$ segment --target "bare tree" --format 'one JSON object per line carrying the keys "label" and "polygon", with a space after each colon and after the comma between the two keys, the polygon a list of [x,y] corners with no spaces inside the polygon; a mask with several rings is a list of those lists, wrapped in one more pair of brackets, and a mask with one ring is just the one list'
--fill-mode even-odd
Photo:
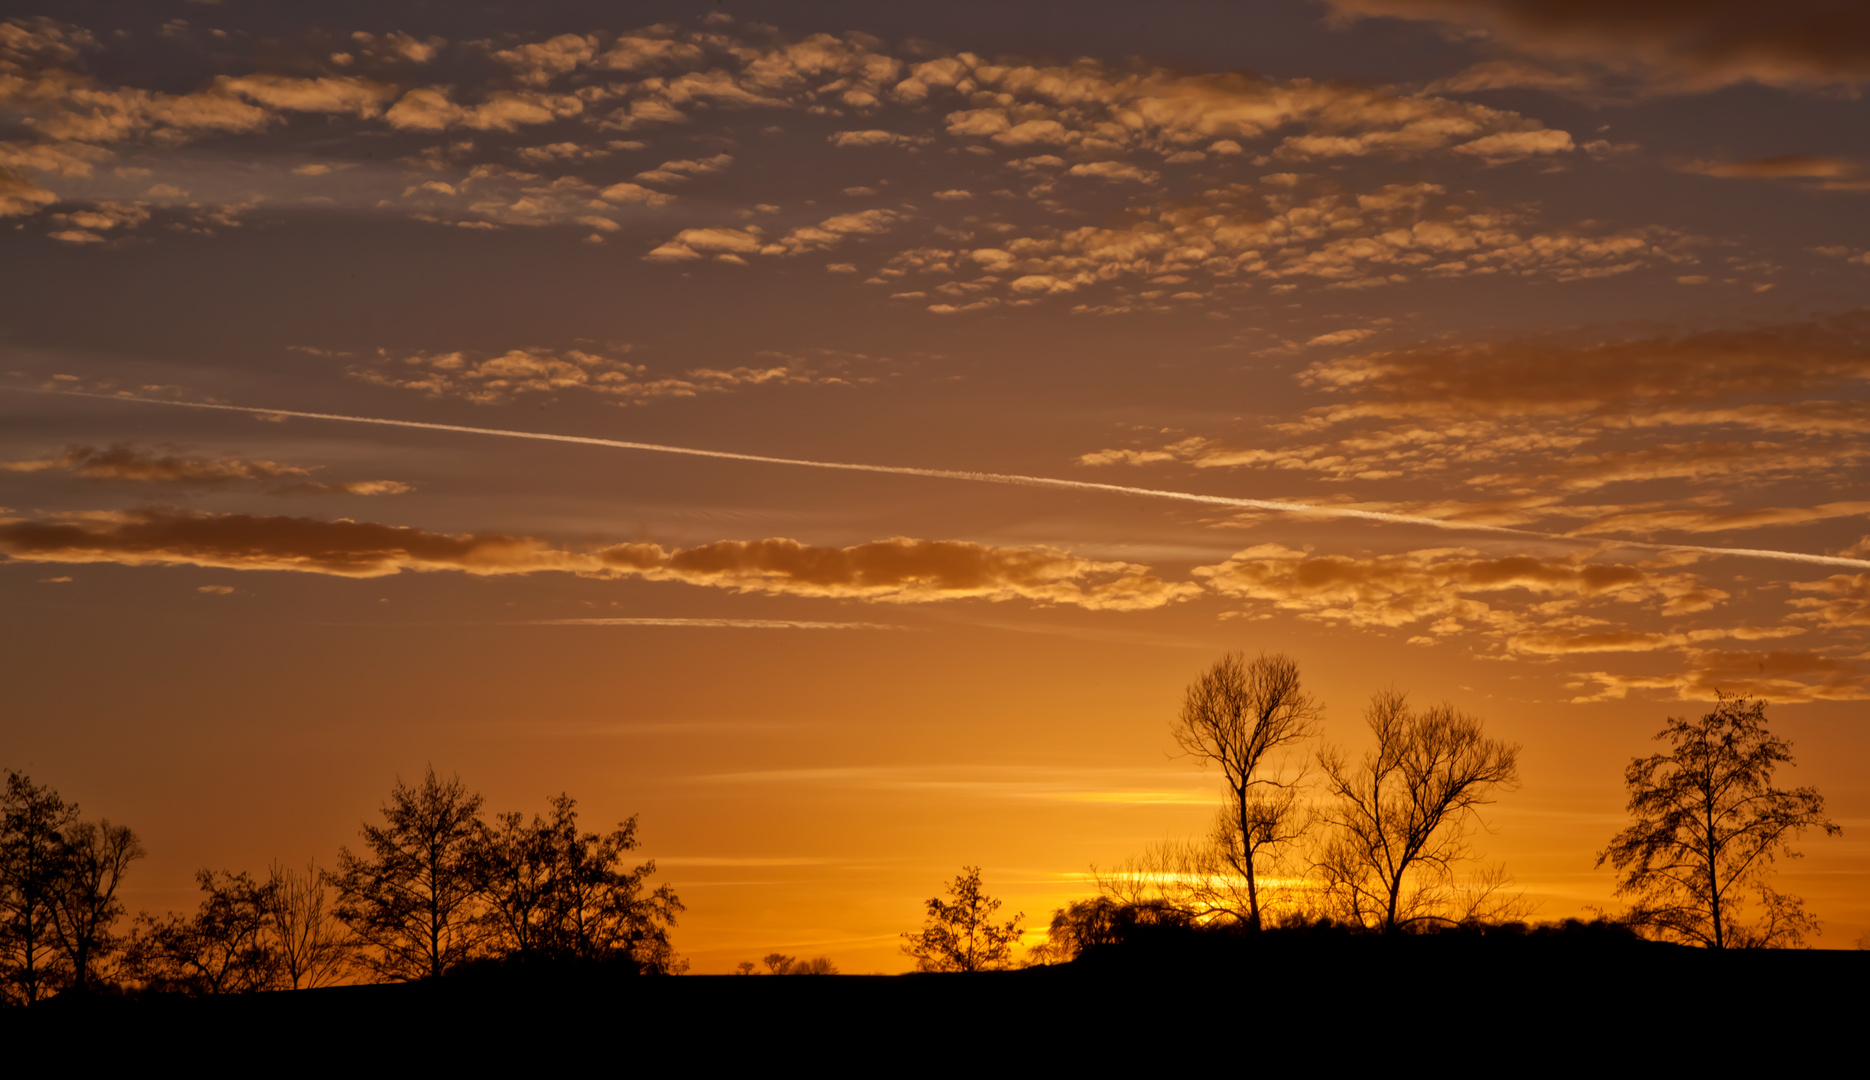
{"label": "bare tree", "polygon": [[1458,865],[1474,858],[1469,839],[1481,806],[1493,801],[1496,792],[1516,789],[1518,746],[1483,737],[1481,722],[1444,704],[1417,711],[1410,709],[1403,693],[1392,690],[1376,693],[1365,716],[1377,745],[1353,765],[1335,746],[1319,754],[1329,796],[1320,816],[1332,829],[1318,861],[1324,887],[1342,916],[1392,933],[1423,922],[1458,922],[1507,914],[1512,902],[1501,895],[1505,876],[1495,869],[1465,883],[1458,879]]}
{"label": "bare tree", "polygon": [[443,783],[430,767],[420,787],[407,787],[398,780],[382,810],[384,826],[363,825],[361,833],[368,852],[364,857],[341,848],[337,873],[325,878],[338,892],[335,914],[366,949],[360,960],[383,980],[407,980],[437,977],[471,956],[483,933],[478,910],[483,878],[482,796],[468,792],[457,777]]}
{"label": "bare tree", "polygon": [[[1777,789],[1770,782],[1778,764],[1792,765],[1791,744],[1766,732],[1765,702],[1721,694],[1716,708],[1696,721],[1671,718],[1655,739],[1669,741],[1672,752],[1633,759],[1626,771],[1630,812],[1637,822],[1615,836],[1596,864],[1611,863],[1620,873],[1616,893],[1635,898],[1629,922],[1658,936],[1717,948],[1795,946],[1817,925],[1797,897],[1771,890],[1766,880],[1776,857],[1797,858],[1789,843],[1809,827],[1837,836],[1841,828],[1824,816],[1824,798],[1813,788]],[[1749,924],[1743,916],[1746,893],[1756,896],[1760,917]]]}
{"label": "bare tree", "polygon": [[270,907],[282,978],[291,989],[312,988],[338,981],[347,971],[352,946],[348,935],[329,904],[328,888],[313,859],[302,873],[275,862],[269,872]]}
{"label": "bare tree", "polygon": [[101,963],[120,947],[120,939],[110,931],[126,908],[115,895],[130,864],[146,855],[136,836],[128,827],[114,826],[107,820],[74,824],[67,832],[63,870],[55,895],[54,930],[72,971],[72,986],[81,992],[91,989]]}
{"label": "bare tree", "polygon": [[65,832],[77,822],[78,807],[64,803],[50,787],[35,786],[25,775],[9,770],[4,793],[0,795],[0,919],[0,1002],[31,1004],[63,985],[70,971],[57,949],[54,918],[57,889],[65,874]]}
{"label": "bare tree", "polygon": [[1306,820],[1297,800],[1304,770],[1283,759],[1284,753],[1315,733],[1323,708],[1303,690],[1296,664],[1283,654],[1263,654],[1249,661],[1242,653],[1228,653],[1186,689],[1182,709],[1170,729],[1185,754],[1219,765],[1228,791],[1215,836],[1216,847],[1245,883],[1244,923],[1257,929],[1262,921],[1261,875],[1265,859],[1302,834]]}

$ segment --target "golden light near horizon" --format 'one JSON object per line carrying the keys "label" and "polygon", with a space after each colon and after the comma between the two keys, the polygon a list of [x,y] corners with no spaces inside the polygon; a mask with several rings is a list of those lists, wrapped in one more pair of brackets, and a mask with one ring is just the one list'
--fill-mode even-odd
{"label": "golden light near horizon", "polygon": [[[1225,652],[1290,656],[1322,714],[1303,801],[1326,802],[1318,752],[1364,753],[1374,694],[1473,718],[1518,754],[1514,778],[1470,823],[1476,865],[1503,866],[1535,920],[1618,908],[1600,853],[1629,822],[1625,770],[1670,718],[1702,716],[1723,693],[1762,699],[1798,764],[1778,782],[1822,791],[1841,836],[1807,835],[1777,877],[1822,919],[1824,948],[1870,938],[1870,638],[1870,291],[1870,24],[1801,2],[1748,13],[1552,3],[1537,20],[1504,0],[1314,0],[1073,7],[661,2],[291,13],[184,2],[116,13],[52,1],[0,24],[0,764],[137,833],[148,853],[124,883],[129,911],[192,911],[198,872],[332,863],[401,781],[456,776],[495,812],[541,813],[563,792],[594,831],[625,821],[684,904],[670,941],[700,974],[773,953],[830,956],[844,972],[907,970],[900,936],[964,866],[1038,939],[1053,911],[1119,885],[1198,896],[1239,890],[1231,872],[1159,862],[1210,837],[1230,796],[1170,734],[1185,689]],[[1317,882],[1284,865],[1256,879],[1296,896]]]}

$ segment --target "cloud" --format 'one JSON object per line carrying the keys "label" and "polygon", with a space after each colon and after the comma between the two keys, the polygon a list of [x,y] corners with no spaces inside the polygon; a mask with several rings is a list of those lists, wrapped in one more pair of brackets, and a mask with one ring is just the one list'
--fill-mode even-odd
{"label": "cloud", "polygon": [[1015,597],[1103,610],[1135,610],[1159,607],[1200,593],[1198,585],[1166,583],[1136,564],[1086,560],[1054,547],[1002,548],[962,541],[929,541],[899,537],[846,548],[811,547],[792,540],[728,541],[666,553],[653,545],[624,545],[597,553],[607,566],[659,580],[676,580],[746,591],[907,602],[962,598],[1009,599]]}
{"label": "cloud", "polygon": [[694,262],[707,254],[742,262],[745,255],[791,256],[831,248],[849,237],[881,234],[888,231],[906,217],[899,211],[881,208],[831,216],[814,225],[800,226],[773,240],[767,240],[759,227],[686,229],[644,256],[646,260],[660,262]]}
{"label": "cloud", "polygon": [[1820,582],[1796,582],[1791,587],[1795,590],[1819,595],[1797,598],[1787,602],[1793,607],[1809,613],[1827,625],[1835,627],[1851,627],[1870,626],[1870,574],[1833,575]]}
{"label": "cloud", "polygon": [[1665,93],[1701,92],[1744,81],[1799,88],[1856,86],[1870,80],[1870,12],[1857,5],[1821,0],[1790,0],[1765,6],[1750,0],[1656,0],[1644,3],[1600,3],[1589,0],[1546,0],[1530,4],[1511,0],[1327,0],[1341,13],[1351,16],[1380,16],[1435,21],[1484,35],[1505,49],[1565,64],[1588,65],[1612,75],[1639,81],[1647,91]]}
{"label": "cloud", "polygon": [[1576,147],[1568,132],[1546,129],[1497,133],[1456,145],[1452,149],[1455,153],[1478,157],[1495,164],[1572,151]]}
{"label": "cloud", "polygon": [[120,513],[73,515],[42,520],[0,519],[0,553],[29,562],[197,566],[241,570],[282,570],[361,578],[416,572],[452,571],[485,576],[555,571],[678,582],[743,592],[908,603],[963,599],[1014,600],[1120,611],[1157,608],[1201,593],[1194,584],[1164,582],[1137,564],[1089,560],[1050,547],[998,547],[970,542],[893,538],[843,548],[812,546],[789,539],[726,541],[678,550],[636,542],[581,553],[558,549],[536,539],[495,534],[454,535],[364,522],[147,509]]}
{"label": "cloud", "polygon": [[880,129],[838,131],[827,137],[834,146],[841,148],[885,146],[911,146],[922,145],[932,141],[926,137],[917,137]]}
{"label": "cloud", "polygon": [[1380,331],[1372,328],[1354,328],[1318,335],[1305,342],[1307,347],[1351,344],[1375,335]]}
{"label": "cloud", "polygon": [[371,361],[350,368],[350,376],[372,384],[419,391],[433,397],[457,398],[480,404],[503,404],[527,395],[586,392],[637,404],[665,398],[684,398],[769,385],[824,385],[847,386],[875,381],[875,376],[851,370],[874,357],[819,349],[797,357],[767,350],[757,354],[761,365],[688,369],[679,376],[652,376],[646,366],[582,350],[557,350],[532,346],[497,354],[465,351],[394,354],[382,349]]}
{"label": "cloud", "polygon": [[559,76],[566,75],[589,63],[595,58],[599,40],[595,36],[561,34],[542,42],[526,43],[494,52],[492,57],[513,70],[517,79],[524,84],[543,87]]}
{"label": "cloud", "polygon": [[1561,631],[1544,631],[1516,634],[1507,641],[1508,650],[1519,653],[1554,656],[1593,653],[1632,653],[1684,649],[1696,643],[1719,639],[1763,640],[1797,636],[1807,633],[1804,628],[1795,626],[1765,627],[1742,626],[1677,632],[1650,632],[1626,629],[1580,633]]}
{"label": "cloud", "polygon": [[673,201],[675,196],[655,191],[637,184],[628,182],[620,182],[604,188],[600,193],[599,197],[608,202],[619,203],[640,203],[653,207],[659,207]]}
{"label": "cloud", "polygon": [[796,228],[775,242],[761,247],[761,253],[771,255],[796,255],[811,251],[828,249],[848,237],[880,234],[888,231],[905,218],[901,212],[887,209],[873,209],[864,211],[838,215],[825,219],[816,225]]}
{"label": "cloud", "polygon": [[730,154],[722,153],[703,159],[688,159],[667,161],[655,169],[639,173],[633,178],[640,183],[657,183],[666,184],[683,182],[697,175],[723,172],[734,160]]}
{"label": "cloud", "polygon": [[159,455],[139,450],[130,444],[117,444],[105,449],[74,445],[55,458],[0,462],[0,471],[23,473],[63,471],[85,479],[128,481],[174,485],[214,487],[237,481],[309,478],[311,470],[264,460],[192,457],[172,454]]}
{"label": "cloud", "polygon": [[544,124],[578,115],[584,111],[583,99],[571,94],[553,94],[537,91],[491,91],[479,105],[465,105],[454,103],[446,86],[409,89],[383,116],[394,129],[432,133],[455,127],[486,131],[512,132],[523,126]]}
{"label": "cloud", "polygon": [[0,168],[0,218],[33,214],[46,206],[58,201],[58,196],[53,192],[37,185],[5,169]]}
{"label": "cloud", "polygon": [[645,260],[663,262],[695,261],[707,254],[739,256],[758,253],[767,245],[758,226],[749,226],[743,229],[725,228],[686,229],[644,256]]}
{"label": "cloud", "polygon": [[399,96],[394,87],[364,79],[352,77],[295,78],[268,74],[255,74],[237,78],[220,78],[216,84],[218,88],[274,109],[371,118],[380,114],[386,102]]}
{"label": "cloud", "polygon": [[401,494],[414,490],[410,484],[389,480],[329,482],[312,481],[313,470],[260,459],[198,457],[142,451],[130,444],[116,444],[104,449],[74,445],[55,458],[0,462],[0,472],[27,473],[59,471],[88,480],[132,482],[179,487],[215,488],[242,481],[286,481],[269,490],[271,494],[294,495],[344,494],[349,495]]}
{"label": "cloud", "polygon": [[1412,415],[1536,415],[1810,392],[1870,378],[1870,312],[1855,312],[1825,320],[1736,331],[1712,331],[1674,336],[1582,343],[1536,338],[1456,346],[1434,346],[1337,358],[1312,364],[1300,378],[1307,385],[1332,393],[1357,393],[1369,403],[1332,411],[1334,416],[1371,415],[1396,406]]}
{"label": "cloud", "polygon": [[1694,532],[1719,532],[1766,527],[1795,525],[1838,518],[1870,516],[1870,502],[1837,502],[1808,507],[1763,507],[1743,509],[1682,509],[1624,512],[1605,515],[1571,531],[1575,535],[1592,535],[1610,533],[1649,533],[1666,530]]}
{"label": "cloud", "polygon": [[1870,192],[1870,166],[1861,160],[1823,155],[1787,154],[1734,162],[1693,161],[1680,166],[1681,171],[1722,178],[1811,181],[1800,186],[1818,190],[1853,192]]}
{"label": "cloud", "polygon": [[1583,602],[1603,600],[1657,605],[1664,614],[1676,615],[1706,610],[1724,601],[1728,594],[1705,586],[1691,574],[1662,572],[1645,566],[1594,563],[1570,556],[1489,556],[1468,549],[1442,548],[1376,556],[1320,555],[1275,544],[1263,544],[1242,550],[1220,564],[1194,568],[1193,574],[1222,596],[1261,603],[1309,619],[1361,627],[1400,627],[1429,622],[1428,633],[1440,635],[1476,628],[1510,631],[1525,629],[1524,618],[1501,606],[1538,597],[1542,620],[1570,610]]}
{"label": "cloud", "polygon": [[1824,700],[1853,701],[1870,699],[1870,673],[1855,663],[1809,651],[1778,650],[1765,652],[1707,650],[1689,653],[1689,669],[1675,674],[1634,676],[1600,671],[1581,673],[1571,687],[1582,689],[1597,684],[1594,692],[1571,699],[1580,703],[1624,699],[1632,689],[1664,692],[1678,700],[1714,700],[1722,693],[1760,698],[1781,704]]}
{"label": "cloud", "polygon": [[42,142],[38,143],[0,142],[0,169],[21,169],[66,177],[88,177],[92,175],[94,166],[100,162],[110,160],[114,155],[106,149],[79,142]]}
{"label": "cloud", "polygon": [[479,404],[496,404],[527,395],[579,391],[638,401],[667,397],[692,397],[701,390],[694,382],[672,378],[645,379],[645,366],[583,350],[556,350],[534,347],[493,354],[465,352],[390,354],[381,350],[373,361],[349,368],[350,377],[376,385],[419,391],[431,397],[456,398]]}
{"label": "cloud", "polygon": [[868,630],[906,630],[906,626],[866,622],[840,622],[756,619],[709,618],[600,617],[535,620],[510,625],[613,627],[618,626],[667,628],[673,627],[690,628],[788,629],[829,630],[863,629]]}
{"label": "cloud", "polygon": [[589,558],[551,549],[539,541],[493,534],[461,536],[341,519],[336,521],[238,514],[208,515],[167,508],[38,520],[0,519],[0,552],[21,561],[137,565],[187,565],[239,570],[283,570],[351,577],[380,577],[404,571],[452,570],[479,575],[582,569],[591,565]]}
{"label": "cloud", "polygon": [[1728,163],[1695,162],[1687,170],[1711,176],[1731,178],[1835,178],[1852,175],[1861,169],[1860,163],[1846,159],[1819,155],[1789,154]]}
{"label": "cloud", "polygon": [[[1676,262],[1683,239],[1664,230],[1587,228],[1543,230],[1528,228],[1517,213],[1452,201],[1443,186],[1427,183],[1385,185],[1373,191],[1354,193],[1333,182],[1291,176],[1291,185],[1231,185],[1205,190],[1198,198],[1164,197],[1158,205],[1136,205],[1130,222],[1113,226],[1043,227],[1002,235],[991,249],[1004,255],[991,269],[994,274],[1045,275],[1081,286],[1101,284],[1124,290],[1134,278],[1182,286],[1168,299],[1200,301],[1245,282],[1309,282],[1331,288],[1366,288],[1411,280],[1500,274],[1566,280],[1609,276]],[[939,272],[926,247],[901,252],[886,265],[888,273]],[[1157,291],[1114,306],[1121,310],[1172,310]],[[1073,168],[1094,169],[1108,162]]]}
{"label": "cloud", "polygon": [[1115,161],[1098,161],[1075,165],[1067,170],[1069,175],[1085,177],[1092,177],[1114,182],[1131,182],[1145,184],[1151,184],[1160,179],[1159,174],[1127,163]]}

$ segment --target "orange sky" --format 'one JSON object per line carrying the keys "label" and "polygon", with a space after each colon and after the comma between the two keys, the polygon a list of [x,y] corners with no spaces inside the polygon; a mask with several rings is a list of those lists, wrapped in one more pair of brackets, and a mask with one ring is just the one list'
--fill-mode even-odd
{"label": "orange sky", "polygon": [[192,907],[195,870],[333,859],[400,776],[455,772],[496,809],[538,809],[566,790],[594,829],[638,813],[645,849],[688,906],[674,943],[704,973],[773,951],[830,956],[846,971],[903,971],[897,936],[965,863],[1035,927],[1105,868],[1160,840],[1204,833],[1221,793],[1168,736],[1183,686],[1226,649],[1286,651],[1326,706],[1326,738],[1356,748],[1368,697],[1387,685],[1455,704],[1522,746],[1522,786],[1490,809],[1483,845],[1551,919],[1614,903],[1594,855],[1623,823],[1622,769],[1672,714],[1703,713],[1718,689],[1762,696],[1801,764],[1780,782],[1817,785],[1844,831],[1781,872],[1841,948],[1868,930],[1870,502],[1864,487],[1870,346],[1868,26],[1818,20],[1823,4],[1709,5],[1679,26],[1673,5],[1551,5],[1537,25],[1495,0],[1113,5],[646,4],[325,8],[314,23],[195,3],[116,12],[70,3],[0,24],[0,761],[143,836],[131,908]]}

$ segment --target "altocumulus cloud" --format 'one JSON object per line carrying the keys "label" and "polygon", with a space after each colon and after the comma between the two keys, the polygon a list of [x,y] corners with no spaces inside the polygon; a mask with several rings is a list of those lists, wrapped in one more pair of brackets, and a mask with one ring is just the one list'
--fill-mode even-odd
{"label": "altocumulus cloud", "polygon": [[[1583,603],[1597,600],[1660,603],[1663,614],[1678,615],[1707,610],[1727,599],[1726,593],[1705,586],[1690,573],[1671,573],[1651,566],[1586,562],[1576,557],[1490,556],[1468,549],[1442,548],[1372,556],[1323,555],[1265,543],[1242,551],[1222,563],[1193,570],[1219,594],[1296,613],[1305,618],[1360,627],[1401,627],[1427,623],[1430,634],[1445,634],[1473,628],[1511,632],[1562,619]],[[1536,598],[1536,612],[1523,614],[1501,604],[1521,605]]]}

